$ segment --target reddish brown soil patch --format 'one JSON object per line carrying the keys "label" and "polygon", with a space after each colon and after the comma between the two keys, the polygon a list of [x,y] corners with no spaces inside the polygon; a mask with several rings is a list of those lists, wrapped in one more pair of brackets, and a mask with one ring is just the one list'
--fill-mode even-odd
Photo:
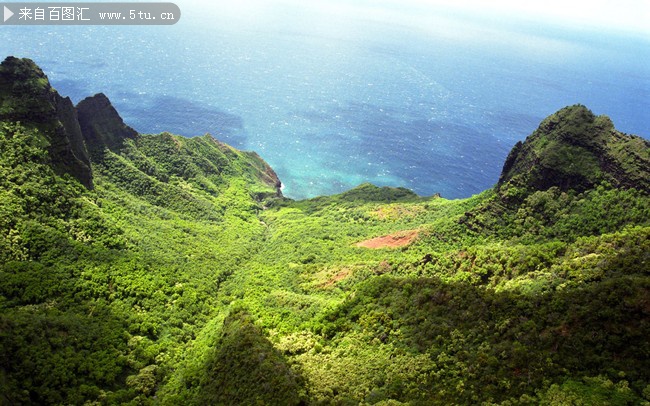
{"label": "reddish brown soil patch", "polygon": [[402,231],[389,235],[375,238],[357,243],[356,246],[370,249],[393,248],[403,247],[408,245],[414,241],[419,235],[419,230],[408,230],[406,231]]}
{"label": "reddish brown soil patch", "polygon": [[330,279],[319,285],[319,287],[323,288],[327,288],[331,287],[336,283],[347,278],[351,274],[351,270],[346,268],[340,271],[336,274],[330,278]]}

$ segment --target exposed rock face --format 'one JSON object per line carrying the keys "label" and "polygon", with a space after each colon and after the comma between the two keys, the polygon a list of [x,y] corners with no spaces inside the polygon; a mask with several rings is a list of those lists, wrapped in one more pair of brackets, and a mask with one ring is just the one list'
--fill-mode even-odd
{"label": "exposed rock face", "polygon": [[[282,197],[282,193],[281,190],[282,184],[278,176],[269,164],[265,161],[255,152],[246,152],[252,159],[252,164],[257,171],[258,177],[262,182],[271,187],[275,188],[277,197]],[[264,197],[259,195],[258,199],[260,200]]]}
{"label": "exposed rock face", "polygon": [[56,172],[61,175],[67,173],[78,179],[87,188],[93,188],[92,175],[88,153],[84,144],[75,109],[70,99],[61,97],[50,85],[46,76],[40,68],[31,60],[8,57],[0,65],[0,120],[19,121],[25,124],[39,128],[49,141],[49,152],[52,165]]}
{"label": "exposed rock face", "polygon": [[634,188],[650,193],[650,143],[643,138],[624,134],[616,130],[608,116],[596,116],[583,105],[575,105],[563,109],[547,118],[540,124],[539,128],[522,143],[517,143],[510,153],[504,165],[497,187],[500,188],[507,184],[535,190],[545,190],[555,186],[565,191],[570,189],[584,191],[606,180],[615,187]]}
{"label": "exposed rock face", "polygon": [[77,106],[77,111],[79,124],[87,147],[94,159],[101,157],[103,150],[107,148],[117,153],[122,148],[123,144],[126,139],[134,139],[138,137],[138,133],[133,129],[125,124],[107,97],[104,94],[100,93],[82,100]]}

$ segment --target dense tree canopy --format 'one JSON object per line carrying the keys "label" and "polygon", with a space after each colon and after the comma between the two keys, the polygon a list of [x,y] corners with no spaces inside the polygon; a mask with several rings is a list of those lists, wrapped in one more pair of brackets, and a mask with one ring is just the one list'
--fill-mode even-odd
{"label": "dense tree canopy", "polygon": [[[421,198],[402,188],[378,188],[367,184],[340,195],[295,202],[278,196],[276,174],[255,154],[238,151],[207,136],[188,139],[168,134],[130,136],[91,154],[93,188],[84,187],[74,175],[59,171],[53,163],[49,129],[10,119],[11,105],[5,96],[0,129],[0,404],[452,404],[584,404],[621,405],[650,403],[650,200],[645,187],[635,187],[632,177],[648,179],[648,167],[633,166],[649,156],[647,142],[615,133],[610,122],[578,107],[547,119],[533,137],[513,153],[498,187],[468,199]],[[523,174],[533,154],[565,175],[575,170],[580,188],[539,184],[540,167]],[[580,160],[583,153],[606,139],[607,165],[590,155],[570,168],[564,159]],[[379,241],[400,240],[406,231],[411,238],[401,244],[363,248],[357,243],[383,236]],[[594,164],[599,177],[583,177]],[[561,146],[562,136],[571,140],[572,148]],[[553,135],[544,141],[545,128]]]}

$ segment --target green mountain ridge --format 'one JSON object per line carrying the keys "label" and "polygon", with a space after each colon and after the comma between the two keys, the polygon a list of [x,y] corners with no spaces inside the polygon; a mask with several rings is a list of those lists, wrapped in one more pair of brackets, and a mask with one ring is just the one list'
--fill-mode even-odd
{"label": "green mountain ridge", "polygon": [[49,143],[49,151],[52,164],[58,174],[68,173],[73,175],[86,187],[92,187],[92,176],[88,154],[84,146],[83,138],[77,119],[75,110],[70,99],[61,97],[50,85],[48,79],[39,67],[32,60],[7,57],[0,66],[0,93],[2,100],[2,105],[0,109],[0,119],[4,121],[21,122],[41,130]]}
{"label": "green mountain ridge", "polygon": [[167,133],[152,135],[138,134],[124,123],[106,97],[100,93],[73,106],[52,89],[42,71],[32,61],[9,57],[0,67],[0,400],[0,404],[160,404],[167,405],[244,404],[502,405],[525,404],[643,405],[650,403],[650,249],[649,142],[617,131],[606,116],[596,117],[582,105],[566,107],[542,122],[539,129],[512,150],[496,187],[467,199],[422,198],[407,189],[363,185],[342,194],[300,201],[283,198],[277,174],[256,153],[239,151],[207,135],[188,139]]}
{"label": "green mountain ridge", "polygon": [[533,190],[545,190],[555,186],[563,190],[585,191],[605,181],[617,187],[634,188],[650,192],[650,180],[647,175],[650,164],[650,142],[640,137],[626,135],[615,130],[613,123],[607,116],[596,116],[583,105],[575,105],[561,110],[545,119],[538,128],[524,143],[518,142],[509,155],[498,183],[498,187],[503,187],[506,183],[526,185]]}

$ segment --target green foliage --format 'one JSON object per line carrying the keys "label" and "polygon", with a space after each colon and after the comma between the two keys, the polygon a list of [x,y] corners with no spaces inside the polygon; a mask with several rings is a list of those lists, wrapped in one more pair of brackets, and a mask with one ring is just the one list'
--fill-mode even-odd
{"label": "green foliage", "polygon": [[301,402],[299,378],[291,369],[286,360],[263,335],[262,331],[254,324],[250,316],[244,310],[235,310],[225,319],[221,337],[214,345],[214,349],[199,379],[200,388],[197,404],[264,404],[273,405],[278,404],[293,405]]}
{"label": "green foliage", "polygon": [[604,183],[580,194],[573,192],[563,192],[555,186],[543,191],[535,191],[522,198],[519,204],[512,206],[503,203],[503,193],[511,191],[513,187],[507,187],[483,202],[473,210],[466,212],[461,221],[470,230],[504,239],[516,238],[523,242],[542,241],[552,239],[572,241],[581,236],[602,234],[619,230],[627,225],[648,225],[650,217],[650,206],[647,195],[634,189],[625,190],[612,188],[610,184]]}
{"label": "green foliage", "polygon": [[533,134],[529,136],[523,144],[519,143],[508,156],[499,181],[499,187],[512,186],[525,189],[529,192],[557,187],[564,191],[572,190],[585,191],[604,181],[619,187],[634,188],[646,192],[650,192],[650,174],[647,169],[650,165],[649,142],[643,138],[627,135],[616,131],[610,119],[605,116],[597,117],[583,105],[576,105],[562,109],[544,120]]}
{"label": "green foliage", "polygon": [[611,405],[621,405],[621,406],[640,403],[640,399],[636,397],[628,385],[628,382],[623,380],[615,384],[609,379],[600,376],[595,378],[586,377],[579,381],[573,380],[567,380],[560,385],[556,384],[552,385],[541,397],[540,404],[545,405]]}
{"label": "green foliage", "polygon": [[[84,309],[63,311],[58,303],[52,300],[47,303],[4,310],[0,318],[0,344],[3,349],[0,364],[9,378],[2,383],[2,392],[9,404],[44,404],[81,403],[85,400],[99,395],[101,387],[112,387],[119,382],[127,361],[125,355],[125,345],[122,335],[122,322],[113,318],[106,307],[94,308],[90,318]],[[128,392],[125,388],[116,392]]]}
{"label": "green foliage", "polygon": [[50,114],[52,107],[42,99],[34,96],[40,96],[51,92],[51,88],[47,79],[39,67],[33,61],[9,57],[0,66],[0,119],[5,120],[13,120],[19,117],[30,116],[34,118],[41,118]]}
{"label": "green foliage", "polygon": [[545,153],[541,158],[540,164],[556,169],[570,176],[582,178],[594,177],[596,179],[600,179],[600,169],[598,161],[594,156],[584,149],[578,146],[568,145],[557,142],[550,142],[546,147]]}
{"label": "green foliage", "polygon": [[[141,135],[93,156],[94,191],[52,169],[51,130],[6,119],[0,125],[0,349],[0,403],[16,404],[641,404],[649,395],[650,200],[643,182],[647,176],[648,142],[619,134],[606,117],[596,117],[584,108],[573,107],[546,119],[528,143],[519,145],[507,162],[506,180],[499,187],[468,199],[420,198],[404,188],[380,188],[365,184],[343,194],[296,202],[277,197],[278,178],[257,154],[236,150],[207,136],[187,139],[169,134]],[[518,159],[527,154],[578,183],[539,185],[522,175],[530,161]],[[360,248],[360,241],[410,232],[418,237],[402,248]],[[13,107],[8,83],[0,84],[3,112]],[[26,80],[34,92],[47,84]]]}
{"label": "green foliage", "polygon": [[368,183],[364,183],[351,190],[338,195],[317,197],[312,199],[299,202],[294,202],[289,200],[273,202],[275,207],[289,206],[294,207],[298,207],[305,211],[310,213],[327,208],[329,206],[338,206],[349,207],[366,203],[372,203],[415,202],[423,200],[411,190],[404,188],[382,187],[381,188]]}

